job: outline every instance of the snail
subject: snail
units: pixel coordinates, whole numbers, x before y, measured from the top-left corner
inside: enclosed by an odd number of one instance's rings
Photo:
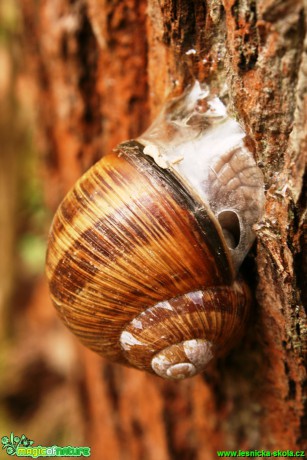
[[[167,379],[180,380],[202,372],[212,358],[224,355],[242,337],[251,304],[251,292],[237,271],[255,239],[253,226],[261,217],[264,199],[263,177],[246,142],[246,135],[237,121],[228,115],[226,106],[218,96],[212,93],[207,85],[197,82],[179,97],[169,101],[149,129],[138,138],[122,143],[111,153],[105,156],[82,176],[60,205],[51,227],[47,252],[46,269],[52,300],[60,316],[68,328],[88,347],[108,359],[155,374]]]

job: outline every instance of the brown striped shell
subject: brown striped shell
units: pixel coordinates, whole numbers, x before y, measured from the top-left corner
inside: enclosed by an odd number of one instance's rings
[[[50,234],[47,258],[47,271],[53,303],[67,326],[88,347],[109,359],[155,373],[166,378],[181,379],[201,372],[212,357],[224,354],[242,334],[250,305],[250,293],[244,282],[237,280],[230,254],[220,225],[210,210],[170,171],[161,169],[151,158],[143,154],[144,145],[133,141],[120,145],[117,151],[103,158],[84,175],[66,197],[56,213]]]
[[[110,359],[172,379],[189,377],[203,370],[212,357],[224,354],[242,334],[250,305],[250,294],[246,285],[236,274],[254,239],[253,226],[262,215],[264,198],[263,177],[247,145],[245,133],[237,121],[229,116],[224,102],[205,84],[196,83],[179,97],[167,102],[151,126],[137,140],[121,144],[115,152],[103,158],[81,178],[59,207],[51,230],[47,256],[47,271],[52,299],[60,315],[66,324],[89,348]]]

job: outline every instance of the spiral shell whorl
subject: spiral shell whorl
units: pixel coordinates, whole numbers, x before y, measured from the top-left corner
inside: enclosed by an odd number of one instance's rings
[[[221,286],[190,292],[167,301],[163,301],[151,307],[145,309],[126,326],[120,336],[120,343],[127,360],[135,367],[152,371],[165,378],[175,379],[186,378],[202,371],[213,356],[220,356],[240,338],[245,327],[250,301],[250,293],[246,284],[241,280],[237,280],[230,286]]]
[[[208,362],[213,358],[213,354],[211,350],[212,344],[202,339],[191,339],[171,346],[159,352],[152,360],[151,365],[156,374],[162,377],[177,380],[191,377],[204,370]]]

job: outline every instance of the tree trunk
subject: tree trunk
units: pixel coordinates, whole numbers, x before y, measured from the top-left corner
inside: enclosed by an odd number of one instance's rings
[[[303,289],[307,274],[303,256],[304,203],[303,186],[306,146],[305,130],[307,113],[306,84],[307,62],[304,52],[305,12],[302,0],[222,0],[162,0],[126,0],[118,1],[96,0],[24,0],[22,4],[27,70],[35,86],[47,204],[53,212],[66,192],[86,169],[120,142],[138,136],[156,115],[167,97],[179,94],[193,80],[206,81],[221,91],[227,85],[232,110],[248,134],[256,159],[264,174],[266,186],[265,214],[257,226],[257,244],[244,266],[255,296],[252,318],[242,343],[226,357],[212,364],[205,374],[179,383],[174,383],[131,369],[108,363],[76,343],[50,313],[46,320],[66,344],[63,350],[74,350],[64,375],[63,385],[74,400],[68,408],[76,407],[77,415],[62,415],[62,421],[68,430],[78,427],[75,435],[66,435],[72,445],[82,442],[92,447],[92,459],[115,460],[214,459],[218,450],[240,449],[295,450],[306,448],[306,413],[304,409],[306,382],[306,312],[303,307]]]

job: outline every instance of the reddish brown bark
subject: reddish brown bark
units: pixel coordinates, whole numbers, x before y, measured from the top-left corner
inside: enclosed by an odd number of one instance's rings
[[[136,136],[144,130],[169,94],[177,94],[193,79],[205,80],[220,90],[228,83],[230,100],[234,113],[245,127],[266,181],[266,213],[257,227],[258,244],[245,267],[257,299],[250,324],[243,341],[228,357],[212,365],[206,374],[181,383],[173,383],[130,369],[107,363],[75,343],[59,324],[53,325],[53,312],[46,322],[47,331],[66,343],[67,358],[61,374],[55,358],[57,372],[62,378],[57,394],[70,394],[69,411],[78,408],[76,417],[61,415],[63,426],[78,426],[78,435],[69,434],[65,439],[76,444],[83,442],[92,446],[92,459],[214,459],[218,449],[301,449],[306,439],[304,412],[306,373],[304,360],[306,352],[306,318],[301,296],[306,272],[303,263],[303,176],[305,164],[306,140],[302,130],[306,124],[306,61],[304,56],[305,14],[301,0],[244,2],[239,0],[180,1],[132,0],[109,2],[105,0],[45,1],[23,0],[22,5],[26,54],[30,78],[36,83],[40,135],[43,143],[47,203],[53,211],[64,194],[82,172],[119,142]],[[41,296],[42,308],[47,308],[47,295]],[[195,48],[196,54],[186,53]]]

